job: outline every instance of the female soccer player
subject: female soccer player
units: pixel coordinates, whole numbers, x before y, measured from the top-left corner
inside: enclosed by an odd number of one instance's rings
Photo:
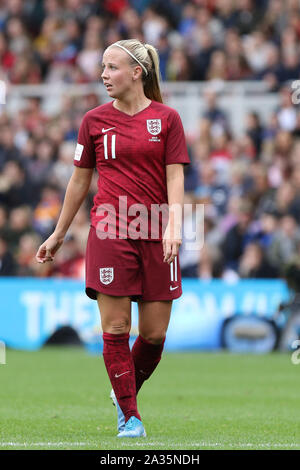
[[[80,127],[74,160],[75,168],[67,187],[62,210],[55,231],[40,247],[36,256],[38,262],[51,261],[63,242],[66,233],[88,191],[94,168],[99,172],[98,189],[91,212],[91,226],[87,244],[86,261],[86,293],[91,298],[97,300],[100,312],[103,332],[103,358],[113,388],[111,396],[118,410],[118,437],[140,437],[146,435],[137,406],[136,396],[144,381],[148,379],[160,361],[170,317],[172,300],[181,296],[181,279],[178,255],[181,227],[181,218],[176,217],[176,207],[182,207],[184,188],[183,164],[189,163],[182,124],[178,112],[163,104],[159,84],[159,58],[154,46],[132,39],[119,41],[109,46],[104,52],[101,77],[109,95],[113,100],[87,112]],[[131,301],[137,301],[139,314],[139,334],[131,351],[129,347],[129,334],[131,327]],[[160,207],[168,204],[168,223],[163,226]]]

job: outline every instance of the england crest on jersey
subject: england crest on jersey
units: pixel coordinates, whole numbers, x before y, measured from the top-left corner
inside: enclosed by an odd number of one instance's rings
[[[105,268],[100,268],[100,282],[106,285],[110,284],[113,281],[114,277],[114,268],[112,267],[109,267]]]
[[[152,135],[158,135],[161,131],[161,119],[150,119],[152,120],[147,120],[147,128],[148,132]]]

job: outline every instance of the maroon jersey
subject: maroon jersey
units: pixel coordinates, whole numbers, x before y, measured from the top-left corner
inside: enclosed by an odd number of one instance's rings
[[[117,233],[122,229],[122,238],[127,238],[124,234],[124,228],[134,219],[133,212],[125,221],[118,217],[120,210],[120,196],[122,196],[122,204],[126,203],[128,208],[134,204],[143,204],[149,212],[149,218],[153,205],[167,204],[166,164],[185,164],[189,163],[183,127],[178,113],[166,105],[152,101],[148,107],[132,116],[114,108],[113,101],[86,112],[79,130],[78,141],[75,153],[74,165],[85,168],[97,168],[98,174],[98,191],[94,198],[94,203],[91,213],[91,224],[98,230],[100,221],[108,220],[106,216],[113,207],[117,216],[115,222]],[[146,234],[141,234],[140,238],[146,239],[150,237],[150,231]],[[115,218],[111,217],[112,225],[103,230],[110,232]],[[106,207],[106,214],[102,209]],[[156,239],[161,239],[161,235]]]

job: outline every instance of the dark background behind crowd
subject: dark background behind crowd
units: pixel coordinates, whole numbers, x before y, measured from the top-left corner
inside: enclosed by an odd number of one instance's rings
[[[189,135],[187,141],[192,164],[186,170],[186,191],[185,202],[190,204],[190,214],[186,211],[184,221],[184,238],[181,250],[181,263],[184,276],[194,276],[202,279],[275,278],[284,275],[285,269],[300,258],[300,106],[292,102],[291,81],[300,80],[300,0],[194,0],[115,0],[111,1],[57,0],[0,0],[0,78],[13,85],[28,85],[61,83],[80,84],[99,82],[101,56],[106,46],[120,39],[137,38],[156,47],[160,55],[162,80],[167,81],[205,81],[205,110],[199,117],[196,135]],[[87,199],[77,215],[67,235],[64,248],[59,251],[53,265],[37,265],[35,256],[38,246],[53,230],[60,211],[65,189],[73,170],[73,158],[78,129],[84,112],[100,104],[98,95],[92,94],[80,97],[65,96],[59,114],[47,115],[43,109],[41,97],[31,97],[17,114],[9,115],[3,105],[0,109],[0,275],[83,277],[85,245],[89,228],[89,212],[96,189],[96,176],[93,180]],[[263,122],[257,109],[245,114],[243,135],[236,136],[225,110],[220,107],[219,93],[212,84],[216,81],[238,81],[264,81],[267,91],[279,94],[279,106]],[[185,248],[196,203],[205,204],[205,220],[199,231],[204,230],[205,243],[203,249],[193,253]]]

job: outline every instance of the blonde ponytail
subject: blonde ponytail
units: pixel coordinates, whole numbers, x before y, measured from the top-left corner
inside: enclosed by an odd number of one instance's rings
[[[144,84],[144,91],[146,96],[150,99],[158,102],[163,103],[160,87],[160,80],[161,80],[159,64],[159,56],[156,49],[150,44],[145,44],[145,48],[146,48],[150,57],[152,66],[150,70],[148,70],[149,74],[145,77]]]
[[[127,51],[132,65],[140,64],[142,67],[143,73],[142,77],[145,96],[151,100],[163,103],[160,87],[160,80],[159,57],[157,50],[151,44],[142,44],[138,39],[130,39],[128,40],[121,40],[110,45],[109,47],[118,46]]]

